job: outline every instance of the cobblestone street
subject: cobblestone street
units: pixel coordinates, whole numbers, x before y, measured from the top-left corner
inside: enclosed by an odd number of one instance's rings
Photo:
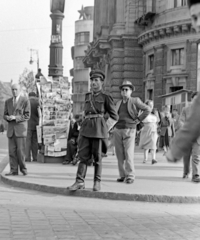
[[[101,239],[105,240],[124,239],[147,240],[199,240],[200,236],[200,204],[177,204],[155,203],[127,201],[121,201],[94,199],[90,198],[62,196],[54,194],[50,194],[34,191],[15,188],[0,182],[0,240],[54,240],[58,239],[91,240]],[[3,163],[3,157],[7,156],[6,143],[6,136],[1,138],[0,161],[0,166],[5,167],[5,163]]]
[[[34,240],[75,239],[85,240],[106,239],[104,240],[119,239],[152,240],[199,240],[200,232],[200,204],[174,204],[135,202],[115,201],[61,196],[33,191],[17,189],[8,186],[1,183],[0,188],[0,239],[5,240],[13,240],[17,239],[22,240]]]

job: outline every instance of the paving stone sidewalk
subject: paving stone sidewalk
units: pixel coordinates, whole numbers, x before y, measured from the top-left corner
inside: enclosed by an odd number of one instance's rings
[[[94,167],[88,167],[86,179],[86,190],[83,190],[75,192],[69,192],[66,188],[74,183],[77,167],[77,166],[57,164],[27,163],[28,175],[26,176],[19,175],[19,176],[6,177],[4,174],[10,170],[8,165],[2,174],[2,181],[13,186],[38,190],[51,193],[75,196],[90,197],[119,200],[129,200],[155,202],[179,202],[183,203],[192,202],[200,202],[200,184],[191,182],[191,178],[183,180],[182,175],[183,166],[182,162],[175,164],[168,163],[161,153],[158,153],[158,164],[152,165],[150,160],[145,164],[142,163],[143,159],[143,153],[137,150],[135,154],[135,158],[136,178],[134,184],[117,183],[116,180],[118,176],[118,170],[116,157],[109,154],[108,157],[103,159],[102,190],[99,192],[92,192]]]

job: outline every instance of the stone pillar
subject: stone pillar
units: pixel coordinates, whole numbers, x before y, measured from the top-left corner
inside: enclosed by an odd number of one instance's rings
[[[56,12],[52,12],[52,13],[50,16],[52,20],[52,31],[50,49],[50,57],[49,72],[49,76],[56,77],[63,76],[62,56],[63,49],[62,40],[62,21],[64,17],[64,14],[58,10],[54,11]]]
[[[162,105],[162,99],[157,96],[160,96],[166,93],[164,89],[163,88],[163,80],[164,66],[165,60],[164,62],[165,49],[165,45],[159,45],[155,47],[155,53],[154,57],[155,65],[154,72],[155,70],[155,78],[154,93],[154,97],[155,107],[159,109],[161,109]]]
[[[116,0],[115,13],[116,17],[116,21],[114,25],[113,24],[113,28],[111,34],[112,35],[119,35],[124,34],[125,30],[125,11],[124,0]]]
[[[143,53],[142,49],[138,44],[137,38],[131,37],[132,36],[128,37],[124,37],[124,71],[123,76],[124,80],[127,80],[132,82],[132,83],[135,87],[135,91],[133,94],[134,97],[140,97],[142,100],[142,95],[143,89],[142,91],[143,85]]]
[[[115,102],[121,99],[121,94],[119,88],[123,81],[123,72],[124,62],[124,58],[123,41],[119,38],[114,38],[116,39],[111,39],[111,46],[112,46],[110,62],[110,68],[111,76],[110,81],[111,79],[110,85],[111,89],[110,90],[115,101]]]
[[[187,62],[186,67],[187,65],[187,71],[189,74],[187,84],[187,89],[189,89],[193,91],[196,91],[197,89],[197,69],[198,51],[198,45],[196,41],[188,41],[187,44],[187,57],[186,55]]]

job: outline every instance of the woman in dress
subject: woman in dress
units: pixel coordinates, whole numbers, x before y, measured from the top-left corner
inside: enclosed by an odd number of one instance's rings
[[[152,156],[152,164],[158,163],[157,162],[156,158],[157,140],[158,136],[157,131],[157,124],[159,121],[159,117],[157,111],[155,111],[153,112],[151,113],[143,120],[144,126],[141,131],[140,136],[140,142],[139,147],[143,149],[144,149],[144,159],[143,163],[146,163],[148,159],[148,155],[149,151],[151,152]],[[148,100],[146,103],[152,110],[153,111],[153,107],[154,105],[152,100]]]
[[[161,119],[161,123],[160,140],[160,149],[161,147],[164,151],[164,155],[165,155],[169,148],[170,144],[171,138],[173,138],[175,133],[174,126],[174,122],[171,116],[170,112],[170,108],[166,105],[163,110],[163,115]]]

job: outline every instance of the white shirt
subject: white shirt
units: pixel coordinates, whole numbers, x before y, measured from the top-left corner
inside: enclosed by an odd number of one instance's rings
[[[19,99],[20,95],[18,95],[15,99],[13,96],[13,106],[15,103],[16,100],[16,105]]]

